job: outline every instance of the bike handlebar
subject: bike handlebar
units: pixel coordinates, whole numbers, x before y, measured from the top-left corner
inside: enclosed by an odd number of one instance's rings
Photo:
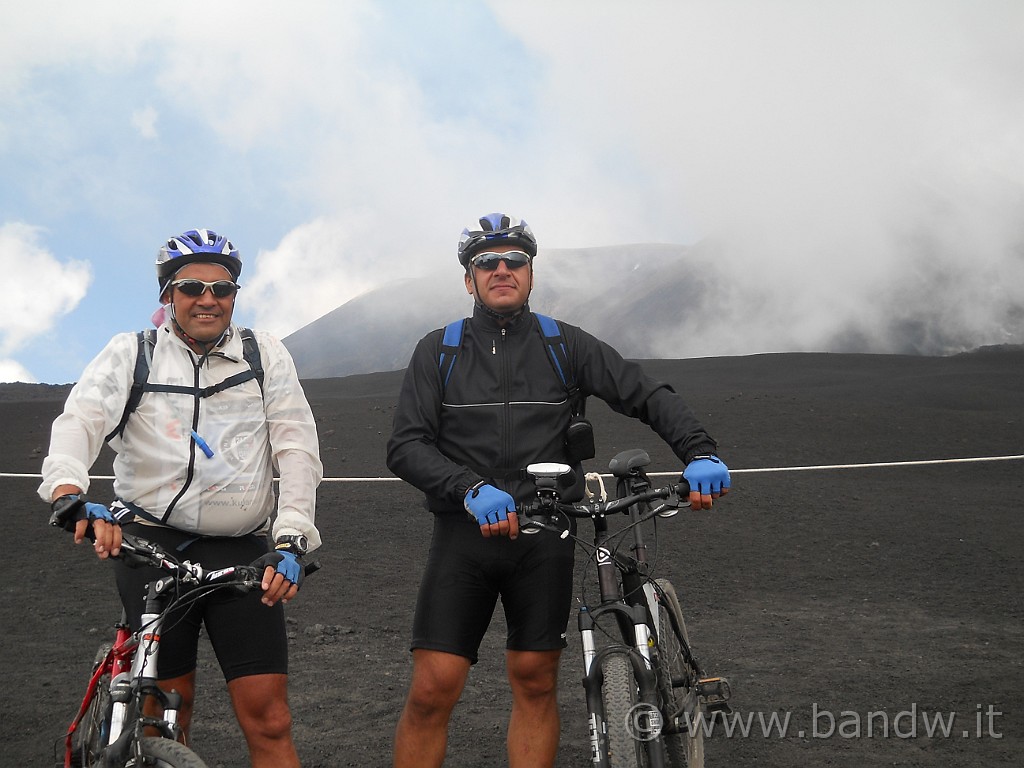
[[[122,533],[121,551],[117,557],[130,566],[152,566],[169,572],[179,578],[199,584],[212,584],[225,582],[258,583],[262,577],[262,570],[250,565],[239,565],[216,569],[206,569],[202,565],[188,561],[179,562],[158,545],[143,538],[126,533]]]
[[[152,566],[169,572],[177,576],[191,580],[198,584],[208,584],[234,582],[245,585],[251,583],[260,584],[262,577],[263,569],[248,565],[239,565],[216,569],[207,569],[199,564],[194,564],[188,561],[179,562],[159,545],[146,539],[122,531],[121,551],[115,558],[124,560],[129,566]],[[74,531],[74,521],[69,521],[67,515],[63,516],[56,512],[51,515],[49,524],[70,531]],[[319,560],[304,565],[304,575],[308,576],[320,569]],[[91,523],[86,535],[90,540],[94,539]]]
[[[518,506],[517,513],[527,516],[549,512],[560,512],[576,518],[596,518],[618,513],[626,513],[630,507],[646,501],[661,500],[669,502],[666,506],[680,506],[680,497],[687,497],[690,491],[689,484],[684,480],[678,483],[663,487],[650,489],[609,501],[597,502],[583,502],[567,503],[557,500],[554,495],[547,497],[543,496],[536,501]]]

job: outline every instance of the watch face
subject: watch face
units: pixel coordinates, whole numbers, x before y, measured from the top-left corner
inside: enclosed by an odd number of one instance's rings
[[[308,548],[308,539],[303,535],[294,536],[292,535],[281,536],[278,540],[277,546],[288,546],[293,548],[298,551],[299,554],[305,554]]]

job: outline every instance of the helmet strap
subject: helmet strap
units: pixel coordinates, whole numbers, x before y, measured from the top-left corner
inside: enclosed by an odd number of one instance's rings
[[[213,349],[215,349],[224,339],[227,334],[227,329],[216,339],[208,342],[199,340],[192,337],[186,332],[177,320],[173,302],[168,305],[169,311],[169,316],[176,334],[190,346],[193,350],[201,354],[201,362],[207,358]]]

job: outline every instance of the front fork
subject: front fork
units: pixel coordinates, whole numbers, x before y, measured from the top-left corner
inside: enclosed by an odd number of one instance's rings
[[[609,768],[607,727],[602,694],[604,675],[601,662],[607,655],[620,654],[629,659],[638,685],[639,697],[634,725],[639,733],[654,734],[648,744],[659,745],[663,722],[658,703],[657,677],[651,663],[650,648],[650,634],[647,610],[644,605],[631,605],[615,602],[602,605],[592,611],[585,605],[580,606],[578,618],[584,657],[584,672],[583,683],[589,718],[589,732],[591,748],[591,762],[597,768]],[[595,637],[595,623],[607,612],[622,626],[631,625],[633,630],[633,647],[622,643],[613,643],[598,649]],[[650,768],[664,768],[663,752],[656,746],[648,752]]]
[[[182,698],[176,691],[164,692],[158,685],[157,669],[160,641],[159,629],[163,603],[167,598],[166,591],[174,582],[170,579],[161,579],[151,584],[145,610],[141,617],[141,628],[130,671],[122,672],[111,680],[112,713],[109,741],[108,760],[126,760],[135,729],[126,729],[133,706],[139,709],[133,714],[140,737],[142,728],[149,726],[156,728],[162,736],[174,740],[179,737],[178,716]],[[141,711],[148,697],[154,697],[164,709],[160,718],[148,717]]]

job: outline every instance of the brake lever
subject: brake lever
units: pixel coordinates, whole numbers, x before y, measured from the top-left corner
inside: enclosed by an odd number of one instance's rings
[[[520,525],[520,532],[524,534],[535,534],[542,530],[547,530],[557,534],[562,539],[568,538],[569,530],[535,518],[528,518],[525,522]]]

